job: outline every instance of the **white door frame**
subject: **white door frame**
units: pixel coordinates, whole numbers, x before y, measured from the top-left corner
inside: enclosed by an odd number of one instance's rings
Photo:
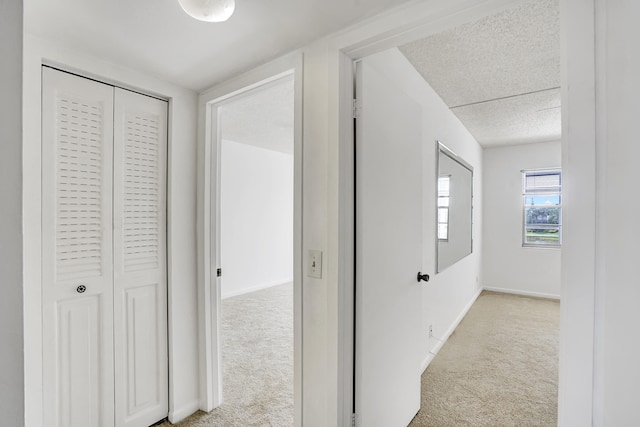
[[[560,425],[591,425],[594,397],[598,397],[597,391],[598,383],[594,386],[594,348],[595,320],[596,270],[580,267],[593,264],[595,249],[595,152],[596,140],[594,119],[596,78],[594,65],[595,49],[595,6],[598,0],[561,0],[561,5],[563,137],[563,176],[572,181],[572,190],[582,197],[571,198],[565,205],[564,214],[567,223],[576,222],[576,229],[594,231],[572,236],[564,235],[563,254],[572,253],[571,258],[563,256],[560,364],[559,416]],[[337,95],[339,152],[339,183],[338,187],[340,244],[338,256],[340,297],[339,312],[339,384],[338,419],[342,426],[351,425],[353,407],[354,277],[354,182],[355,178],[353,144],[354,139],[353,104],[355,61],[367,56],[498,12],[527,0],[455,0],[447,2],[411,2],[338,34],[332,41],[338,83],[333,89]],[[579,155],[569,162],[568,150]]]
[[[239,76],[234,79],[203,92],[199,98],[199,111],[198,192],[199,196],[198,203],[198,301],[200,332],[200,370],[201,374],[200,409],[208,412],[222,403],[221,374],[220,319],[220,287],[216,275],[220,257],[217,235],[219,227],[219,208],[218,204],[219,184],[219,129],[217,125],[217,108],[225,102],[288,76],[293,76],[294,84],[294,273],[294,399],[295,425],[300,427],[302,418],[302,150],[302,74],[303,58],[301,53],[294,53]]]

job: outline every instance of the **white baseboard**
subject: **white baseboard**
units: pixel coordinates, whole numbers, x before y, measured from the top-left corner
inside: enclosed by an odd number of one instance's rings
[[[182,421],[199,410],[200,409],[200,405],[198,400],[191,402],[184,405],[181,408],[170,411],[168,417],[169,421],[173,424],[175,424]]]
[[[452,324],[449,328],[445,333],[442,339],[437,338],[438,343],[434,347],[432,350],[430,350],[427,356],[423,361],[421,365],[421,371],[423,374],[431,362],[455,330],[471,308],[481,293],[485,289],[481,288],[477,292],[472,298]]]
[[[512,289],[495,287],[490,287],[484,286],[483,290],[495,292],[512,294],[531,297],[549,299],[560,300],[560,295],[550,294],[535,292],[525,291]]]
[[[424,372],[427,368],[435,356],[436,353],[438,353],[434,351],[433,353],[431,352],[429,352],[427,357],[422,361],[421,366],[421,373],[425,373]]]
[[[224,299],[241,295],[272,287],[280,285],[287,283],[293,282],[293,278],[288,280],[281,280],[265,283],[259,285],[228,293],[222,293],[221,299]]]

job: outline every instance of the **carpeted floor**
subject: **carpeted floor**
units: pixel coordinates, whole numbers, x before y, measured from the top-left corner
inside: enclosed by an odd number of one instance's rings
[[[456,330],[440,351],[422,376],[422,398],[420,410],[410,425],[424,427],[485,426],[489,427],[528,426],[555,426],[557,422],[557,401],[559,302],[488,292],[484,291]]]
[[[226,299],[222,303],[222,339],[224,404],[210,413],[199,412],[177,425],[181,427],[249,427],[253,426],[268,427],[292,426],[294,414],[293,405],[293,284],[290,283]],[[167,421],[162,426],[171,426]]]
[[[460,426],[487,427],[530,427],[555,426],[557,414],[557,370],[559,302],[488,292],[483,292],[464,319],[422,376],[422,407],[409,427],[456,427]],[[210,414],[199,412],[178,425],[182,427],[246,427],[257,426],[284,427],[293,425],[293,311],[292,284],[287,284],[252,293],[223,300],[222,326],[225,403]]]

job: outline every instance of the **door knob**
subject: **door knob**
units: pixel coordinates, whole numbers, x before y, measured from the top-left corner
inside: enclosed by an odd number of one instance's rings
[[[86,290],[86,286],[82,285],[79,285],[76,289],[77,292],[80,293],[84,293]]]
[[[431,277],[427,274],[423,274],[420,272],[418,272],[417,275],[417,280],[418,282],[423,281],[428,282],[430,278]]]

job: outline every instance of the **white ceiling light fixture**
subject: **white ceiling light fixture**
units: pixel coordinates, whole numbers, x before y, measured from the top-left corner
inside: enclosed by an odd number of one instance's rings
[[[211,22],[223,22],[230,18],[235,9],[235,0],[177,0],[185,12],[194,18],[202,21]]]

